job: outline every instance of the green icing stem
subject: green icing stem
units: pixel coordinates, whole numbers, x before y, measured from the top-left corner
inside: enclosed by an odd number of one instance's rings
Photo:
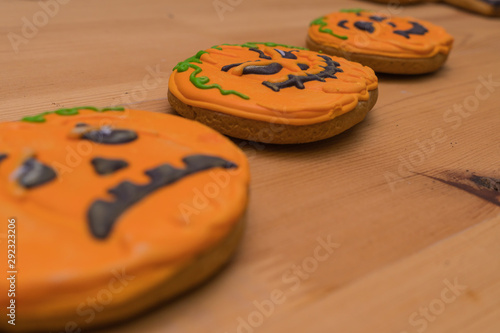
[[[185,72],[190,68],[194,69],[190,76],[190,82],[196,87],[200,89],[218,89],[222,95],[227,95],[232,94],[247,100],[249,99],[249,97],[241,93],[234,90],[225,90],[218,84],[212,84],[208,85],[209,81],[209,78],[205,76],[198,77],[197,75],[201,73],[202,69],[198,66],[192,63],[202,63],[201,58],[202,55],[209,52],[203,51],[199,51],[196,55],[178,63],[173,69],[179,72]],[[221,44],[224,46],[239,46],[249,48],[258,48],[259,44],[271,47],[275,47],[279,46],[283,47],[303,50],[307,50],[306,48],[274,43],[268,42],[250,42],[243,44]],[[222,50],[220,45],[210,47],[213,49]]]
[[[345,13],[358,13],[365,12],[368,10],[357,8],[355,9],[341,9],[340,12]]]
[[[95,107],[89,106],[83,106],[85,107],[66,108],[53,111],[49,111],[41,113],[37,115],[25,117],[21,119],[21,121],[37,123],[41,123],[46,122],[45,116],[51,114],[55,114],[63,116],[67,116],[78,115],[80,110],[91,110],[96,112],[117,111],[123,111],[126,109],[123,107],[110,107],[99,109]]]
[[[190,74],[190,80],[194,86],[200,89],[210,89],[215,88],[219,90],[222,95],[227,95],[232,94],[240,97],[248,101],[249,97],[241,93],[234,90],[225,90],[218,84],[213,84],[207,85],[209,78],[205,76],[197,77],[198,74],[202,72],[202,69],[198,66],[190,64],[190,67],[196,70]]]
[[[197,77],[197,75],[201,73],[202,69],[198,66],[192,63],[198,63],[202,64],[201,57],[204,54],[209,52],[204,51],[200,51],[194,56],[189,58],[184,61],[178,63],[173,69],[178,71],[179,73],[187,71],[190,68],[194,69],[190,76],[190,81],[196,88],[203,89],[218,89],[222,95],[227,95],[232,94],[247,100],[249,99],[249,97],[241,93],[234,90],[226,90],[222,88],[219,84],[213,84],[207,85],[209,82],[209,78],[205,76]],[[223,50],[223,49],[214,45],[213,49]]]
[[[319,30],[321,33],[326,33],[331,35],[340,39],[347,40],[348,38],[347,36],[343,36],[335,34],[331,29],[325,28],[326,25],[327,27],[327,22],[325,22],[325,17],[321,17],[311,22],[310,26],[316,25],[320,25]]]
[[[241,44],[223,44],[221,45],[232,46],[238,46],[250,48],[258,48],[258,44],[263,45],[269,47],[279,47],[277,46],[295,49],[306,50],[308,49],[302,47],[292,46],[284,44],[280,44],[269,42],[247,42],[249,43]]]

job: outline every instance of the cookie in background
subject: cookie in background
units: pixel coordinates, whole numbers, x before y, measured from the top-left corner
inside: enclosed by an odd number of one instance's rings
[[[351,9],[332,13],[314,20],[310,25],[306,42],[308,47],[313,50],[340,57],[360,63],[371,68],[376,72],[395,74],[422,74],[436,71],[443,66],[447,59],[452,47],[454,39],[444,28],[429,22],[409,17],[396,17],[360,9]]]
[[[185,117],[199,121],[222,133],[236,138],[267,143],[284,144],[292,144],[312,142],[332,137],[348,129],[362,121],[375,104],[378,96],[378,80],[372,69],[342,58],[322,54],[302,48],[273,43],[247,43],[242,45],[234,45],[222,44],[199,52],[176,66],[169,80],[169,101],[174,110]]]
[[[397,3],[402,5],[423,3],[428,2],[442,2],[450,4],[466,10],[488,16],[500,16],[500,0],[401,0]],[[381,3],[394,3],[394,0],[369,0],[371,1]]]

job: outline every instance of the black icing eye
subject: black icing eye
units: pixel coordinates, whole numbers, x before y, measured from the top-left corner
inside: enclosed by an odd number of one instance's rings
[[[388,22],[387,24],[395,28],[398,27],[392,22]]]
[[[19,184],[23,187],[28,189],[42,185],[55,179],[56,175],[55,171],[47,165],[43,164],[34,158],[28,158],[22,165],[18,170],[16,177]]]
[[[251,48],[248,50],[255,52],[257,52],[259,54],[259,58],[268,60],[272,60],[272,58],[264,53],[263,51],[255,48]]]
[[[362,21],[358,21],[354,23],[354,25],[355,27],[360,30],[370,32],[368,33],[373,33],[375,29],[372,22]]]
[[[369,18],[374,21],[378,22],[382,22],[388,18],[386,17],[378,16],[376,15],[372,15],[374,16],[370,16]]]
[[[7,154],[1,153],[0,154],[0,162],[1,162],[7,158],[9,156]]]
[[[100,175],[107,175],[112,174],[122,169],[127,167],[129,165],[126,161],[118,159],[95,158],[91,160],[92,164],[96,173]]]
[[[227,72],[228,71],[231,69],[240,65],[244,63],[234,63],[236,64],[232,64],[224,66],[221,69],[221,71]]]
[[[306,64],[299,63],[298,66],[300,69],[304,71],[309,69],[310,67]]]
[[[283,68],[282,64],[276,63],[273,63],[265,65],[251,65],[244,68],[242,74],[247,75],[247,74],[266,75],[271,75],[279,73]],[[291,59],[296,60],[297,56],[292,52],[299,52],[299,50],[283,51],[285,50],[277,49],[273,49],[280,54],[282,58],[287,59]],[[261,50],[253,48],[248,49],[259,54],[259,58],[269,60],[273,59]],[[221,68],[221,71],[227,72],[231,69],[241,65],[245,63],[235,63],[233,64],[226,65]],[[253,62],[258,62],[262,60],[256,60]]]
[[[283,66],[281,64],[277,63],[272,63],[268,65],[258,66],[252,65],[254,66],[248,66],[243,69],[243,74],[249,74],[266,75],[270,75],[278,73],[282,70]]]
[[[348,22],[348,20],[341,20],[338,24],[338,26],[348,30],[350,30],[346,25]]]
[[[394,34],[397,34],[402,36],[408,39],[410,38],[410,35],[424,35],[429,31],[426,28],[417,22],[409,22],[412,24],[412,28],[411,28],[407,30],[398,30],[394,31]]]
[[[278,49],[274,49],[283,57],[281,58],[290,59],[297,59],[296,55],[293,54],[293,52],[298,52],[297,50],[285,51]]]
[[[102,144],[122,144],[131,142],[137,139],[138,137],[137,133],[131,130],[119,129],[113,129],[108,126],[103,126],[99,129],[86,131],[82,134],[82,138],[90,141]]]

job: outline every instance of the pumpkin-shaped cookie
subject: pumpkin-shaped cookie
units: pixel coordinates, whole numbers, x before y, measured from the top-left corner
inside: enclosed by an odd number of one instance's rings
[[[7,260],[2,260],[2,271],[13,271],[14,295],[7,295],[12,280],[1,279],[0,303],[4,306],[14,300],[15,327],[7,323],[8,317],[0,322],[1,330],[46,330],[75,332],[134,315],[201,282],[225,263],[235,248],[242,231],[241,219],[247,203],[249,171],[246,157],[232,142],[206,126],[177,116],[141,111],[84,107],[45,113],[19,121],[0,123],[0,209],[2,244],[9,242],[15,253],[7,268]]]
[[[400,74],[421,74],[435,71],[441,67],[447,59],[453,43],[453,37],[446,32],[443,28],[428,22],[408,17],[396,17],[363,10],[345,10],[332,13],[312,21],[308,31],[307,44],[311,49],[324,52],[331,55],[342,56],[370,67],[377,72]]]
[[[484,15],[491,16],[500,16],[500,0],[399,0],[398,4],[412,4],[428,2],[443,2],[471,11]],[[371,0],[380,3],[394,3],[394,0]]]
[[[219,45],[200,52],[177,65],[169,81],[169,100],[174,109],[183,116],[200,121],[227,135],[248,140],[271,143],[300,143],[316,141],[334,136],[360,122],[374,105],[377,99],[377,78],[371,69],[344,59],[306,50],[302,48],[270,43],[249,43],[241,45]]]

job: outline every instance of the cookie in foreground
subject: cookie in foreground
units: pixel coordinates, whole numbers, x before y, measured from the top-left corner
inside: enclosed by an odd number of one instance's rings
[[[400,0],[400,4],[406,5],[407,4],[412,4],[428,2],[444,2],[464,9],[488,16],[500,16],[500,0]],[[384,3],[394,3],[394,0],[370,0],[375,2]]]
[[[421,74],[433,72],[441,68],[446,61],[453,45],[453,37],[442,28],[429,22],[408,17],[396,17],[358,9],[331,13],[312,21],[308,31],[307,44],[310,49],[349,59],[370,67],[376,72],[396,74]]]
[[[230,140],[204,125],[178,116],[119,108],[105,109],[84,107],[46,112],[20,121],[0,123],[0,215],[2,222],[0,231],[12,249],[11,267],[2,266],[4,272],[15,271],[13,281],[3,278],[0,283],[0,303],[6,305],[14,300],[15,327],[3,319],[0,323],[1,331],[76,331],[112,323],[136,315],[201,283],[225,264],[235,249],[242,234],[244,212],[247,204],[249,172],[246,156]],[[7,294],[13,284],[14,294]]]
[[[344,59],[307,50],[303,48],[271,43],[247,43],[242,45],[219,45],[200,52],[177,65],[169,80],[169,102],[176,111],[187,118],[197,120],[227,135],[242,139],[267,143],[286,144],[306,143],[329,138],[342,132],[362,121],[375,104],[378,96],[378,81],[372,69]]]

